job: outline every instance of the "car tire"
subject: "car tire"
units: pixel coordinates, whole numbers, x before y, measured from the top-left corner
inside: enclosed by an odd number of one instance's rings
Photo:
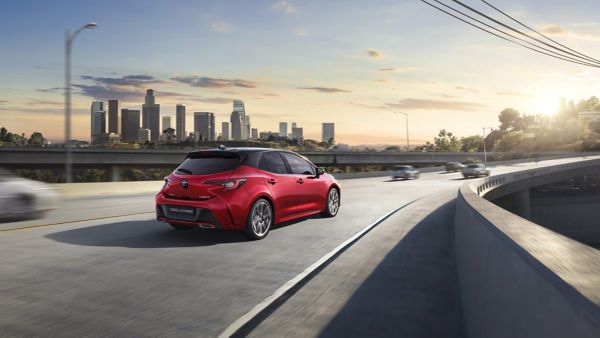
[[[259,240],[265,238],[273,225],[274,219],[273,207],[270,202],[263,198],[256,200],[250,209],[248,216],[244,233],[247,238],[253,240]]]
[[[337,188],[333,187],[328,190],[326,201],[325,208],[322,212],[322,215],[326,217],[335,217],[337,214],[339,210],[340,204],[340,196],[339,191]]]
[[[175,230],[180,231],[190,230],[196,228],[194,225],[184,224],[173,223],[169,223],[171,227],[173,227]]]

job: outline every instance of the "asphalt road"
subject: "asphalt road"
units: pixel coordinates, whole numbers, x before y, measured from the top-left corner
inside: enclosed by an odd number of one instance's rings
[[[167,225],[155,221],[153,213],[52,225],[33,228],[0,232],[0,336],[215,336],[286,282],[352,235],[387,212],[422,197],[452,193],[464,182],[459,173],[448,174],[436,172],[422,174],[418,181],[391,181],[386,177],[346,180],[342,182],[342,206],[337,217],[331,219],[315,216],[278,226],[262,241],[246,241],[240,233],[203,230],[176,232]],[[127,196],[65,200],[63,208],[44,220],[37,220],[38,225],[76,218],[87,219],[111,215],[110,211],[117,207],[120,212],[134,214],[153,210],[152,193]],[[526,166],[495,168],[498,173]],[[409,217],[411,212],[408,207],[404,215]]]

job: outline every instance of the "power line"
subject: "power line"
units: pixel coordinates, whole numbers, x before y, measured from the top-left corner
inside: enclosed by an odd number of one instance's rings
[[[598,68],[600,68],[600,65],[597,65],[580,61],[573,61],[564,57],[554,55],[528,46],[519,42],[512,40],[488,30],[470,22],[459,17],[425,0],[419,0],[422,2],[452,17],[478,29],[488,33],[506,41],[516,44],[520,46],[544,55],[548,56],[565,61],[577,64]]]
[[[551,48],[557,49],[564,53],[577,57],[577,58],[588,59],[588,61],[595,63],[600,63],[600,62],[593,59],[585,58],[571,52],[547,43],[520,31],[497,20],[465,4],[458,0],[451,0],[454,2],[479,15],[484,17],[489,20],[508,29],[526,37],[533,40],[543,44]]]
[[[595,66],[595,64],[585,61],[567,56],[560,53],[536,44],[506,32],[502,30],[488,24],[463,12],[448,5],[438,0],[432,0],[437,3],[459,14],[487,27],[500,33],[527,44],[537,49],[540,49],[572,61],[585,63],[586,65]]]
[[[550,41],[571,51],[591,60],[595,61],[600,62],[600,60],[590,57],[585,54],[581,53],[566,46],[545,35],[525,24],[513,17],[496,7],[484,0],[480,0],[487,5],[500,13],[513,21],[535,33],[544,38]]]

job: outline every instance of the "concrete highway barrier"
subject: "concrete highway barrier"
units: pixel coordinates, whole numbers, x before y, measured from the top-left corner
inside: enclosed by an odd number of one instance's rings
[[[458,277],[460,285],[465,329],[468,337],[600,337],[600,251],[554,232],[509,212],[493,204],[489,200],[510,194],[517,194],[520,190],[550,182],[600,171],[600,157],[586,160],[567,160],[562,164],[543,166],[533,169],[495,176],[463,184],[459,190],[455,218],[455,245]]]

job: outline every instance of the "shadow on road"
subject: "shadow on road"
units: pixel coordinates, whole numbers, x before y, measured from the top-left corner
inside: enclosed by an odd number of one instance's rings
[[[240,231],[213,230],[209,229],[196,229],[181,231],[174,230],[167,224],[151,220],[145,221],[133,221],[112,223],[76,229],[59,232],[46,235],[47,238],[61,242],[77,245],[117,247],[142,248],[193,247],[242,242],[248,241]],[[311,219],[323,218],[317,214],[281,223],[274,226],[271,231],[273,231]]]
[[[413,227],[408,233],[386,256],[321,333],[319,337],[463,337],[461,301],[454,257],[453,237],[453,225],[455,201],[451,201],[438,208]]]
[[[149,248],[185,247],[206,246],[247,241],[242,233],[234,231],[222,231],[206,229],[196,229],[184,231],[173,230],[169,225],[152,220],[138,221],[119,222],[81,228],[48,234],[46,237],[56,241],[77,245],[112,247]]]

